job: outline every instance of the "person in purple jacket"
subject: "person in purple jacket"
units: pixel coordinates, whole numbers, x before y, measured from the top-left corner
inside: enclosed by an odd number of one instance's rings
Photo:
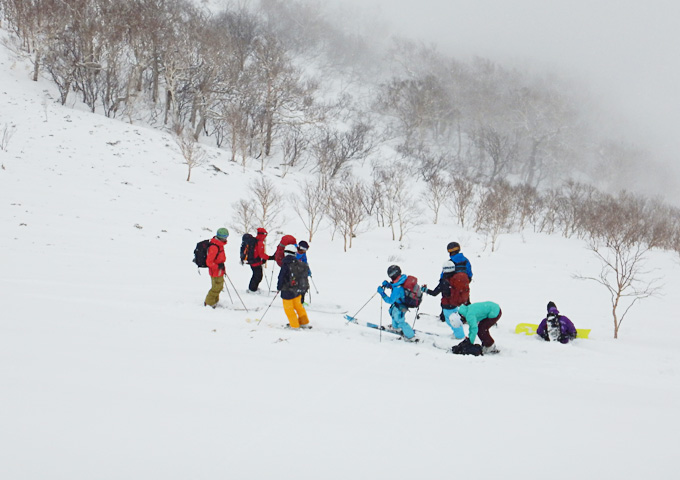
[[[554,302],[550,301],[547,306],[548,313],[546,318],[543,319],[539,325],[536,333],[546,341],[558,341],[565,344],[577,337],[577,331],[573,323],[567,317],[560,314]]]

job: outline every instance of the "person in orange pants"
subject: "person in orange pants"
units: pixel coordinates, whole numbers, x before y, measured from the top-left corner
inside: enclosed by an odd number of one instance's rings
[[[297,248],[296,244],[286,245],[284,252],[284,257],[278,278],[277,289],[281,294],[284,310],[288,319],[290,327],[295,329],[304,328],[310,328],[307,313],[302,303],[302,295],[309,289],[308,276],[308,266],[296,258]]]

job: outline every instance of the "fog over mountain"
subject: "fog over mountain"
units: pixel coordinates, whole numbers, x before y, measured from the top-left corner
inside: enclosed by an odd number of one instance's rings
[[[677,170],[677,153],[680,149],[680,138],[677,133],[680,122],[680,56],[677,51],[680,38],[677,21],[680,16],[680,3],[664,0],[652,0],[644,3],[630,0],[615,2],[603,0],[518,0],[511,2],[500,0],[420,0],[333,0],[346,7],[360,9],[368,15],[390,25],[392,33],[420,39],[437,44],[441,51],[460,58],[482,56],[506,65],[517,65],[542,71],[552,71],[579,82],[596,98],[600,99],[607,114],[602,126],[622,140],[648,149],[660,160],[667,162]],[[678,201],[680,196],[669,195],[669,200]]]

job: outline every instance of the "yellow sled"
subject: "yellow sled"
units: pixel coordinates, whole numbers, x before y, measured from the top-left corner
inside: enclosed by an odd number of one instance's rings
[[[521,323],[516,326],[515,331],[516,334],[534,335],[536,333],[538,326],[537,324]],[[588,338],[589,334],[591,330],[589,329],[577,329],[577,338]]]

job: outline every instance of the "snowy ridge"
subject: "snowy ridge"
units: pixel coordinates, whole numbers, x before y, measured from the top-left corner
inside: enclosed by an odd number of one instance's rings
[[[372,296],[392,262],[429,285],[437,280],[447,241],[458,240],[474,266],[471,300],[494,300],[502,306],[503,316],[492,333],[503,353],[493,357],[459,357],[436,350],[409,348],[401,342],[379,341],[379,333],[346,325],[340,314],[309,310],[313,331],[293,332],[270,327],[287,323],[277,298],[258,327],[246,320],[262,316],[274,294],[246,295],[250,269],[238,263],[239,238],[233,232],[227,247],[227,273],[250,312],[244,312],[234,291],[222,293],[220,310],[202,307],[210,283],[206,271],[199,274],[190,259],[194,245],[223,225],[230,227],[231,204],[246,194],[247,182],[263,174],[228,162],[229,154],[211,149],[211,163],[221,169],[199,168],[186,183],[186,170],[168,135],[56,104],[48,82],[28,82],[29,66],[0,53],[0,128],[9,122],[17,127],[6,151],[0,151],[0,359],[0,479],[237,479],[490,478],[674,478],[676,433],[680,425],[680,354],[677,344],[680,277],[677,256],[653,251],[649,266],[663,273],[666,296],[645,300],[633,308],[615,342],[606,291],[571,277],[576,273],[598,273],[599,267],[579,241],[530,233],[502,236],[497,252],[486,251],[482,240],[448,220],[415,228],[403,243],[392,242],[388,230],[375,228],[360,234],[347,254],[326,229],[319,232],[308,253],[320,293],[312,295],[311,306],[339,306],[352,315]],[[539,322],[550,299],[580,327],[591,328],[590,340],[561,345],[513,333],[517,322]],[[438,299],[426,297],[416,327],[447,334],[447,327],[438,320]],[[387,322],[387,307],[376,297],[361,311],[366,317]],[[295,189],[295,173],[279,179],[273,170],[264,172],[285,192]],[[305,229],[289,211],[285,231],[303,238]],[[555,450],[566,454],[557,469],[552,462]],[[272,252],[280,234],[271,233],[267,252]]]

